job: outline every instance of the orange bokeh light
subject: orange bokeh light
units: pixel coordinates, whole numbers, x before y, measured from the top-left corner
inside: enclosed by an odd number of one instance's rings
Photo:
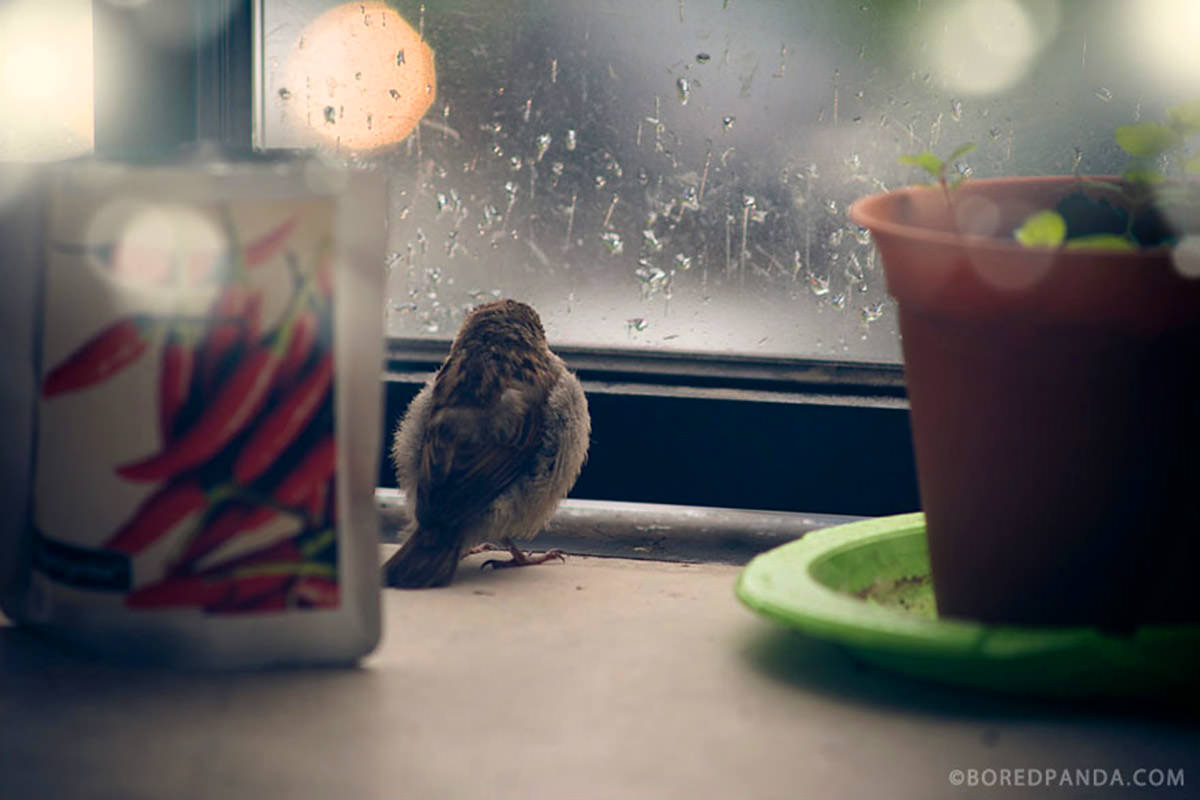
[[[401,142],[414,128],[435,99],[436,83],[433,52],[399,13],[383,2],[345,3],[321,14],[303,30],[287,59],[279,94],[285,105],[285,115],[292,125],[315,134],[319,141],[340,151],[371,153]]]

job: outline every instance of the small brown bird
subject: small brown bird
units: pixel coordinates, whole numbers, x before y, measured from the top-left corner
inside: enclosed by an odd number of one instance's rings
[[[393,438],[392,457],[413,521],[408,539],[383,567],[385,584],[408,588],[448,585],[462,556],[497,543],[512,552],[512,560],[487,562],[498,567],[521,566],[564,557],[560,550],[534,556],[519,551],[514,541],[536,536],[575,482],[585,460],[590,433],[590,418],[580,382],[549,348],[538,313],[527,304],[505,299],[484,304],[468,314],[439,370],[412,401]]]

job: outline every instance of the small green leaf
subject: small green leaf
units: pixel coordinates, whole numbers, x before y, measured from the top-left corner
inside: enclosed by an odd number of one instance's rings
[[[952,162],[976,149],[976,144],[973,142],[967,142],[956,149],[950,154],[946,160],[948,162]]]
[[[1027,218],[1014,232],[1014,238],[1025,247],[1056,247],[1062,244],[1066,236],[1067,226],[1064,218],[1055,211],[1045,210],[1036,213]]]
[[[1186,136],[1200,132],[1200,100],[1193,100],[1167,109],[1166,113],[1169,126],[1181,135]]]
[[[1200,174],[1200,152],[1184,160],[1184,169],[1187,174]]]
[[[1128,168],[1122,175],[1122,179],[1131,184],[1157,184],[1162,183],[1165,179],[1164,175],[1158,170],[1151,167],[1139,166]]]
[[[1136,244],[1126,237],[1115,234],[1094,234],[1070,239],[1065,242],[1065,248],[1070,250],[1083,249],[1114,251],[1132,251],[1138,249]]]
[[[898,158],[901,163],[918,166],[935,177],[940,176],[944,167],[945,162],[930,151],[925,151],[914,155],[903,155]]]
[[[1149,122],[1120,126],[1116,129],[1114,137],[1117,145],[1134,157],[1154,157],[1182,144],[1180,133],[1165,125]]]

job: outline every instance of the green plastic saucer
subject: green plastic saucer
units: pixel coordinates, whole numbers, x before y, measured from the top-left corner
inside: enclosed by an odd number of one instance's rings
[[[964,686],[1014,693],[1062,696],[1121,696],[1161,694],[1182,689],[1195,693],[1200,674],[1200,625],[1143,626],[1130,636],[1110,635],[1091,628],[1039,628],[999,626],[936,618],[923,514],[917,513],[868,520],[820,530],[755,557],[740,574],[735,591],[743,602],[753,610],[804,633],[843,645],[863,660],[908,675]]]

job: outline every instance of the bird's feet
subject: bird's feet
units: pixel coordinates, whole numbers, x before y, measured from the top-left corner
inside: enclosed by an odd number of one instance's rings
[[[495,559],[490,559],[481,564],[481,569],[491,568],[495,569],[536,565],[555,559],[565,562],[566,558],[565,552],[557,548],[551,549],[540,554],[528,553],[520,550],[509,540],[504,548],[494,545],[482,545],[472,548],[472,552],[480,552],[505,549],[511,554],[512,558],[506,561]]]

